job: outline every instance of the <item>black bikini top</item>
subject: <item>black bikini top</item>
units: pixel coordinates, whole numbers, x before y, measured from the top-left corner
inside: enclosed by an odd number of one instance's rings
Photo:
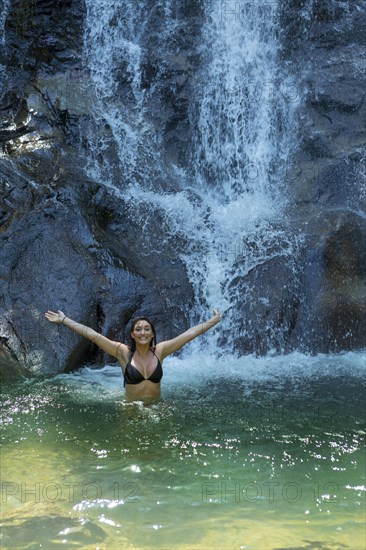
[[[149,378],[145,378],[142,374],[136,367],[131,364],[133,353],[130,352],[129,359],[124,372],[124,385],[129,384],[135,385],[147,380],[154,383],[159,383],[162,378],[163,374],[162,366],[158,358],[157,366]],[[151,350],[153,354],[157,357],[153,351]]]

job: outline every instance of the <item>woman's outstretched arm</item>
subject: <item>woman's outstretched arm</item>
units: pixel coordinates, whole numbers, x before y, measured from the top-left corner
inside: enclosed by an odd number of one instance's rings
[[[162,360],[169,355],[179,350],[186,344],[197,337],[204,333],[221,321],[221,317],[217,309],[215,307],[214,311],[214,315],[212,318],[205,322],[190,328],[186,331],[178,336],[170,340],[164,341],[157,345],[157,351],[159,351]]]
[[[60,309],[56,312],[50,311],[45,312],[45,317],[51,322],[63,325],[80,335],[85,337],[90,340],[107,353],[117,358],[118,359],[128,352],[128,348],[126,345],[119,342],[113,341],[100,334],[93,329],[70,319]]]

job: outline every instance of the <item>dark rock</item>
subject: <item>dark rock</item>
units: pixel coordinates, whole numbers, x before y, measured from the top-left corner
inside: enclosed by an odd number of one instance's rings
[[[364,244],[366,240],[366,223],[365,218],[349,211],[330,211],[311,226],[312,232],[305,243],[302,282],[302,298],[297,320],[296,329],[291,336],[291,347],[309,351],[315,350],[324,352],[357,349],[366,347],[366,334],[364,329],[366,321],[366,250]]]
[[[245,274],[233,276],[229,285],[229,293],[236,312],[234,319],[235,330],[222,334],[222,344],[226,345],[232,339],[234,350],[240,353],[285,353],[296,349],[306,352],[336,352],[342,350],[360,349],[366,346],[366,252],[366,222],[364,217],[346,210],[331,210],[303,228],[304,238],[297,251],[285,256],[279,254],[262,262]],[[240,273],[240,261],[235,270]]]
[[[79,367],[83,361],[108,360],[90,343],[63,327],[50,324],[42,315],[49,309],[62,309],[69,317],[123,340],[127,337],[126,326],[132,317],[147,313],[155,320],[161,336],[171,337],[175,325],[185,326],[187,311],[176,312],[175,307],[166,306],[184,292],[184,300],[189,301],[189,283],[183,284],[184,272],[174,247],[166,257],[157,242],[155,249],[141,233],[138,223],[133,224],[133,217],[122,216],[116,204],[109,212],[108,205],[100,206],[94,196],[94,208],[77,197],[74,190],[57,192],[23,180],[23,186],[11,188],[9,184],[4,186],[4,196],[12,196],[7,223],[3,223],[1,257],[0,301],[2,312],[1,376],[6,378],[17,372],[36,374],[40,372],[50,374]],[[86,216],[93,209],[93,216],[90,220],[93,236],[82,214],[84,209]],[[16,201],[23,205],[21,211],[11,212],[11,207],[16,208]],[[14,179],[15,174],[8,167],[8,180]],[[139,250],[135,262],[131,254],[132,250]],[[177,321],[172,324],[167,321],[172,314]],[[151,225],[157,217],[151,211]],[[158,228],[151,226],[152,236]],[[27,233],[21,230],[26,225]]]
[[[235,278],[230,285],[233,298],[235,295],[235,308],[240,312],[246,312],[241,316],[235,316],[235,333],[233,341],[234,351],[239,354],[252,353],[261,355],[269,353],[283,353],[290,350],[288,343],[292,332],[296,325],[300,296],[300,288],[299,281],[294,272],[294,264],[291,258],[279,255],[263,262],[255,267],[245,276]]]

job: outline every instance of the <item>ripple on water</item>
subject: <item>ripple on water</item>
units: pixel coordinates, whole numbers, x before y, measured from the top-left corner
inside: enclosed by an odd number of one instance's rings
[[[14,545],[26,548],[42,543],[44,547],[105,545],[144,548],[177,547],[177,541],[184,541],[185,548],[228,547],[302,547],[305,540],[348,547],[362,539],[362,518],[365,490],[360,480],[365,464],[363,449],[364,390],[359,358],[355,358],[355,370],[350,369],[351,356],[333,358],[315,359],[295,356],[284,359],[281,367],[279,359],[248,360],[248,370],[244,362],[222,363],[216,368],[213,359],[194,364],[191,359],[167,362],[163,401],[151,404],[124,402],[121,390],[121,376],[111,367],[97,370],[84,369],[78,373],[6,387],[3,393],[3,449],[2,453],[4,538],[2,545],[11,548],[11,533],[17,529]]]

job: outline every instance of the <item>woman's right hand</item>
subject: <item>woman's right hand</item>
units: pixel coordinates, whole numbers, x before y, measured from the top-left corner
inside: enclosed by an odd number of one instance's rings
[[[56,311],[58,312],[48,311],[45,313],[45,317],[51,322],[61,324],[65,318],[66,317],[64,313],[60,310]]]

